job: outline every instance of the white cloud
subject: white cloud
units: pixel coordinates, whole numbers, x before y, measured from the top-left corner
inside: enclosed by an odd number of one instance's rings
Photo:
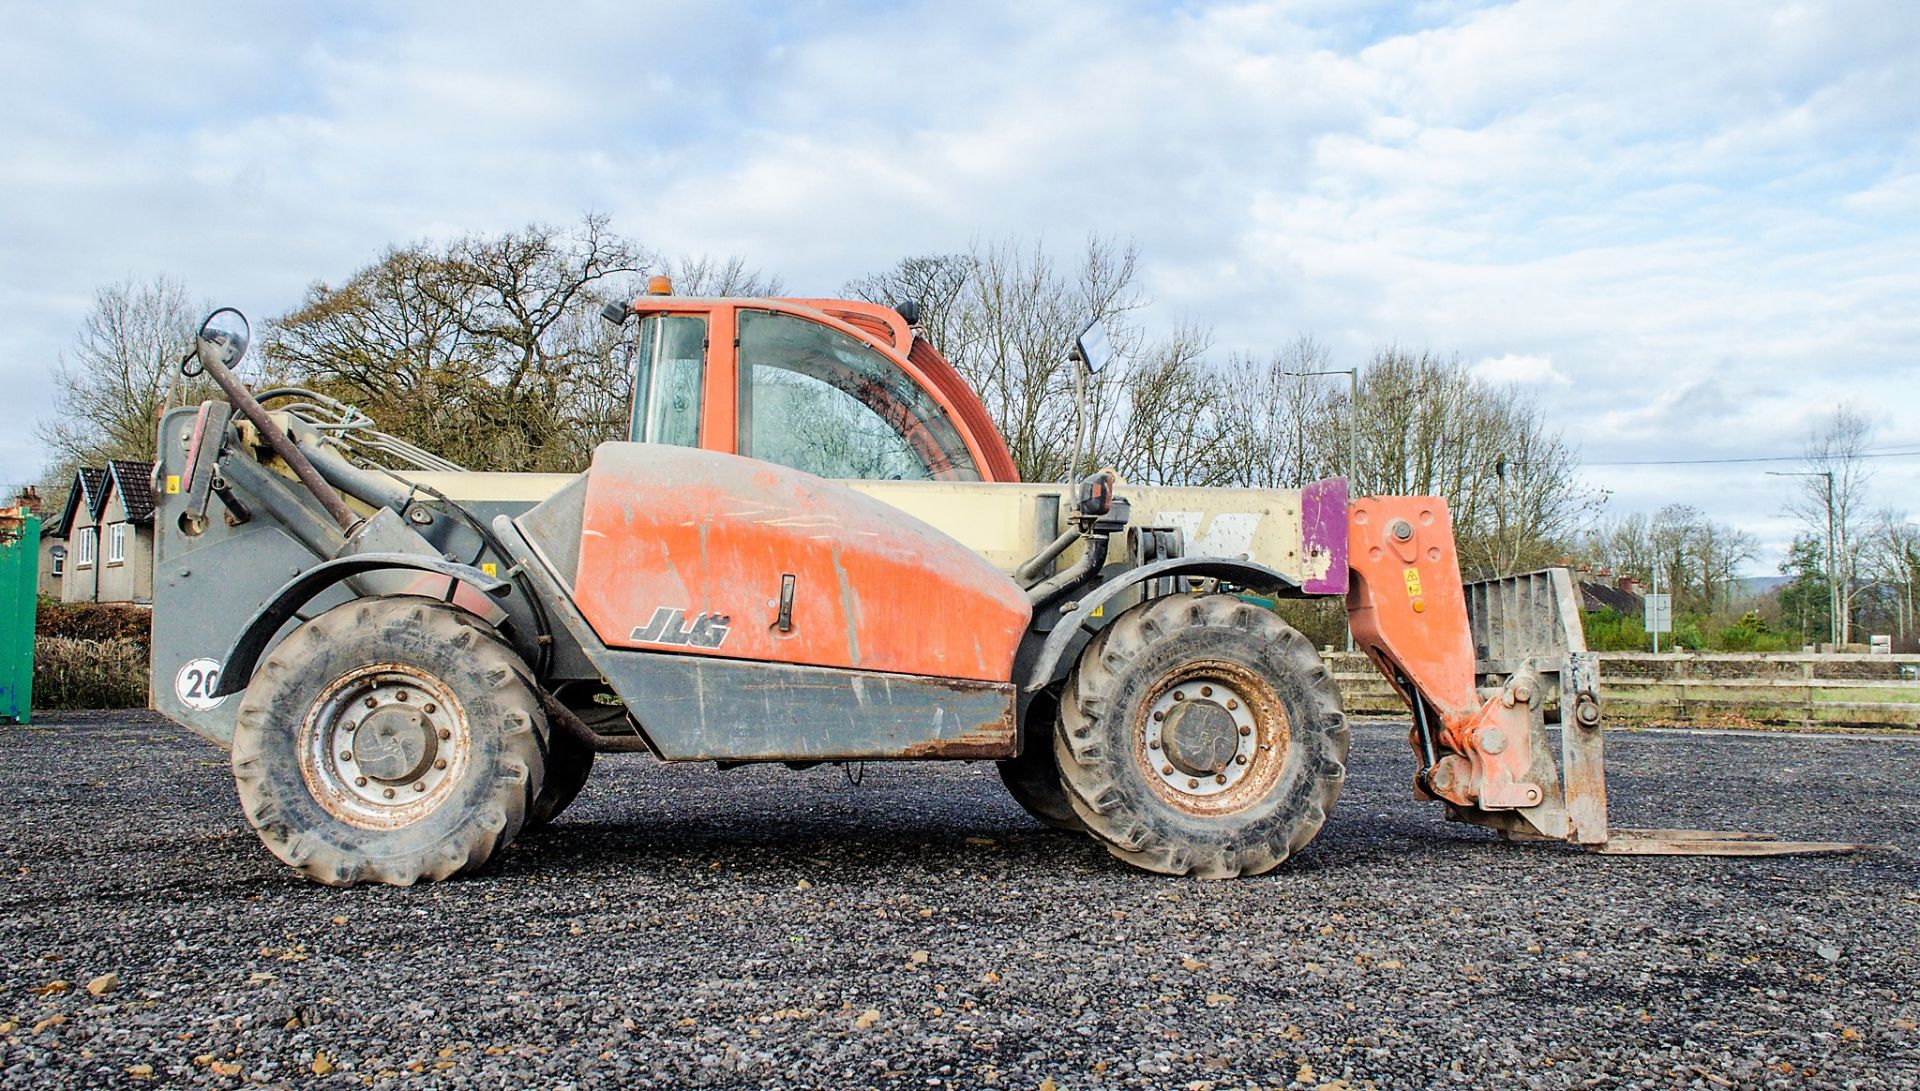
[[[1571,385],[1572,381],[1556,368],[1550,355],[1508,354],[1483,358],[1471,367],[1472,374],[1490,382],[1529,385],[1551,384],[1561,386]]]
[[[1040,233],[1065,246],[1095,230],[1140,241],[1156,320],[1212,323],[1220,349],[1261,351],[1310,331],[1351,363],[1389,341],[1459,354],[1493,376],[1539,386],[1549,418],[1597,464],[1654,448],[1672,458],[1792,451],[1810,416],[1840,400],[1883,406],[1882,435],[1920,443],[1920,413],[1884,392],[1919,383],[1920,89],[1909,73],[1920,30],[1903,0],[1843,5],[1644,0],[1600,8],[1525,0],[1508,3],[1140,5],[864,4],[827,19],[763,5],[639,7],[607,3],[363,8],[304,15],[237,4],[191,16],[126,3],[75,19],[54,7],[9,9],[0,59],[0,372],[28,416],[51,405],[45,373],[100,281],[170,270],[197,292],[265,314],[290,306],[308,281],[339,279],[392,243],[611,211],[616,227],[666,251],[738,252],[809,294],[912,254],[963,248],[973,237]],[[1594,466],[1620,507],[1664,503],[1664,478]],[[1691,489],[1728,522],[1769,519],[1739,487]],[[38,456],[20,427],[0,435],[0,482],[31,475]],[[1887,462],[1882,491],[1920,493],[1920,462]]]

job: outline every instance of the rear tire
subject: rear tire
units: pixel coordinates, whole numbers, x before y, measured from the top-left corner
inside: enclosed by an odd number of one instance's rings
[[[1029,708],[1027,721],[1022,728],[1025,738],[1020,756],[995,763],[1008,792],[1023,809],[1049,827],[1070,832],[1087,832],[1087,828],[1073,808],[1064,785],[1053,743],[1058,716],[1057,698],[1049,693],[1038,695]]]
[[[566,730],[557,730],[552,733],[546,761],[546,776],[539,794],[529,811],[524,829],[535,829],[550,823],[573,802],[589,777],[595,757],[595,749]]]
[[[243,812],[266,846],[285,863],[319,882],[341,886],[372,882],[406,886],[422,879],[439,880],[483,864],[519,832],[544,780],[546,719],[518,656],[455,608],[429,598],[399,597],[349,602],[303,624],[271,651],[254,674],[238,710],[231,760]]]
[[[1091,641],[1065,683],[1055,752],[1071,806],[1088,829],[1116,857],[1141,869],[1164,874],[1220,878],[1266,873],[1306,845],[1319,831],[1343,787],[1349,738],[1337,687],[1309,641],[1274,614],[1228,595],[1178,596],[1154,599],[1126,612]]]

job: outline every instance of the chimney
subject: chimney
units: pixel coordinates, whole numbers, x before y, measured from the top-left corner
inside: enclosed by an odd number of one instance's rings
[[[1636,577],[1630,575],[1624,575],[1619,578],[1617,585],[1618,589],[1628,594],[1637,595],[1641,594]]]

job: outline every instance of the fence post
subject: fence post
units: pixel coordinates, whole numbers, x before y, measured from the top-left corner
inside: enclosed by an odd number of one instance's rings
[[[0,719],[26,725],[31,719],[40,526],[40,520],[23,509],[0,513]]]

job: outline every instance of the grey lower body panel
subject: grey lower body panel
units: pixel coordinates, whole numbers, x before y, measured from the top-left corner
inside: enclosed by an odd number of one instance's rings
[[[1017,749],[1013,684],[960,681],[839,669],[717,659],[693,655],[596,648],[588,652],[663,760],[783,761],[953,759],[997,759],[1011,757]]]

